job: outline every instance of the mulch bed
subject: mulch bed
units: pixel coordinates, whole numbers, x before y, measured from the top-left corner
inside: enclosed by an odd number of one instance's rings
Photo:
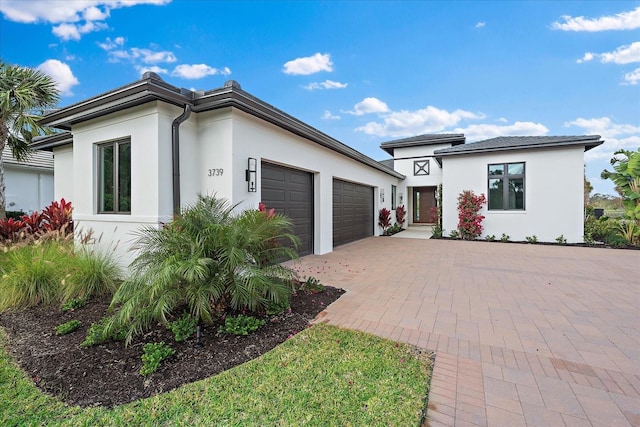
[[[105,298],[90,301],[85,307],[66,313],[55,307],[38,307],[0,314],[0,325],[8,334],[7,351],[43,392],[53,395],[71,405],[111,407],[168,391],[185,384],[212,376],[264,354],[308,326],[312,319],[345,292],[341,289],[326,287],[326,291],[314,294],[299,292],[291,298],[291,311],[275,316],[265,316],[266,324],[255,332],[247,336],[217,334],[219,323],[202,329],[201,347],[195,348],[195,337],[180,343],[176,343],[171,332],[160,325],[125,348],[122,342],[112,342],[88,348],[80,347],[90,325],[105,316],[110,300]],[[177,351],[156,372],[146,377],[139,374],[144,343],[163,341]],[[82,322],[82,327],[70,334],[62,336],[55,335],[55,326],[76,318]]]

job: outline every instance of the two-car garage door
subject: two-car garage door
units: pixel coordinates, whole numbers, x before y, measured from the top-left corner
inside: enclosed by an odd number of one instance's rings
[[[263,162],[261,168],[262,202],[269,208],[275,208],[277,212],[282,213],[289,217],[294,225],[293,233],[300,239],[301,246],[299,252],[301,256],[313,253],[314,240],[313,175],[308,172]],[[373,188],[371,187],[340,180],[333,179],[333,246],[337,246],[358,240],[373,235],[374,228],[373,201]]]

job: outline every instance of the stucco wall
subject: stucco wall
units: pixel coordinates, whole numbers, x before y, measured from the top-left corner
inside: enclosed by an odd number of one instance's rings
[[[6,208],[9,211],[22,211],[26,213],[33,211],[39,211],[50,204],[54,199],[54,184],[53,171],[41,169],[10,165],[6,163],[4,173],[5,184]]]
[[[406,188],[401,180],[323,147],[242,112],[233,110],[233,150],[232,154],[233,174],[233,203],[241,203],[241,208],[256,208],[261,199],[260,186],[256,193],[248,193],[244,172],[247,166],[247,158],[252,157],[258,159],[258,168],[262,160],[294,168],[312,172],[314,177],[314,253],[321,254],[333,251],[333,228],[332,195],[334,178],[363,184],[374,187],[374,216],[375,234],[379,235],[377,212],[384,207],[391,209],[391,185],[397,185],[397,191],[406,194]],[[384,202],[381,201],[379,190],[384,189]],[[257,179],[259,185],[261,177],[259,169]]]
[[[55,200],[59,200],[63,198],[67,201],[71,201],[75,206],[74,187],[74,177],[73,170],[74,166],[73,159],[73,145],[66,145],[53,149],[54,161],[54,195]]]
[[[406,176],[405,184],[409,187],[432,186],[438,186],[442,181],[442,169],[433,156],[434,150],[451,147],[450,143],[445,144],[427,145],[424,146],[397,148],[394,149],[394,169]],[[429,160],[429,175],[422,175],[414,176],[414,161]]]
[[[521,162],[526,162],[525,189],[525,211],[489,211],[486,207],[480,212],[486,217],[483,222],[484,230],[482,237],[494,234],[498,239],[504,233],[510,236],[511,241],[524,241],[526,236],[536,235],[539,241],[553,242],[562,234],[569,243],[583,242],[583,146],[573,148],[555,148],[544,150],[523,150],[490,154],[443,157],[443,221],[444,235],[448,236],[451,231],[457,228],[457,197],[463,190],[472,190],[477,194],[488,194],[488,183],[487,168],[489,164]]]
[[[126,111],[112,114],[74,126],[72,130],[74,141],[72,149],[64,147],[55,151],[56,196],[64,197],[74,202],[74,219],[77,227],[85,233],[91,230],[102,248],[115,254],[123,266],[128,265],[136,255],[128,250],[135,238],[135,232],[143,226],[156,226],[171,219],[173,212],[171,135],[171,123],[184,110],[167,104],[152,102]],[[226,109],[192,115],[180,126],[181,206],[192,204],[199,194],[216,195],[240,204],[238,209],[256,208],[260,200],[260,162],[264,160],[312,172],[314,176],[315,234],[314,252],[320,254],[332,251],[332,181],[334,177],[373,186],[375,190],[375,225],[378,210],[383,207],[391,208],[391,184],[396,185],[399,192],[406,194],[406,189],[400,180],[235,109]],[[129,138],[131,142],[131,214],[97,214],[97,144],[121,138]],[[245,177],[248,157],[256,158],[258,165],[258,193],[248,193]],[[385,188],[385,202],[380,201],[379,188]]]

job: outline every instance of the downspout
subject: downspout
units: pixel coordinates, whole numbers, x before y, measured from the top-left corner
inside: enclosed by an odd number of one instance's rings
[[[181,124],[189,118],[192,108],[190,104],[186,104],[183,113],[172,121],[172,160],[173,182],[173,213],[174,217],[180,213],[181,200],[180,189],[180,162],[179,139],[179,128]]]

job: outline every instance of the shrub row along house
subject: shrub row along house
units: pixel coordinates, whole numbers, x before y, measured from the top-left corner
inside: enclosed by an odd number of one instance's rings
[[[42,120],[43,124],[66,131],[34,141],[33,148],[52,151],[55,159],[55,197],[73,201],[76,230],[92,230],[101,237],[100,244],[115,248],[125,264],[135,256],[129,250],[134,232],[142,225],[159,225],[170,220],[181,208],[195,201],[198,194],[215,195],[238,204],[238,209],[257,208],[260,202],[290,217],[301,242],[300,255],[328,253],[339,245],[381,233],[376,224],[379,209],[407,206],[409,224],[432,222],[428,209],[436,204],[436,187],[442,183],[443,226],[446,232],[457,228],[456,196],[465,189],[487,194],[485,234],[509,234],[514,241],[535,233],[541,241],[552,241],[562,233],[570,243],[583,241],[583,152],[602,143],[599,136],[551,137],[504,137],[468,144],[461,134],[425,135],[382,143],[381,147],[394,157],[391,161],[378,162],[242,90],[238,83],[230,80],[221,88],[203,92],[174,87],[150,71],[140,80],[51,113]]]

